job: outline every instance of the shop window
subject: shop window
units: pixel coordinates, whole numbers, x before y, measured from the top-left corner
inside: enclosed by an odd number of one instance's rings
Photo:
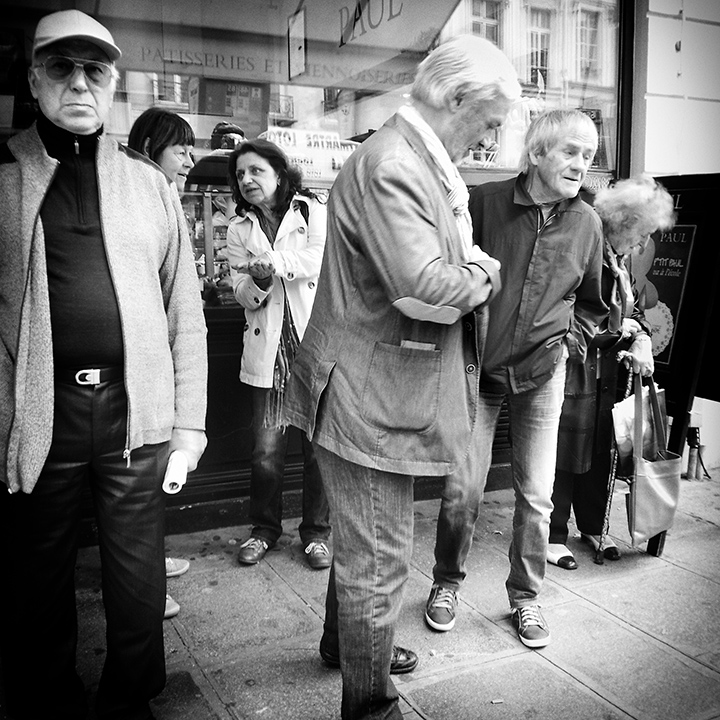
[[[472,0],[472,33],[485,38],[500,46],[501,2],[494,0]]]
[[[122,78],[106,130],[123,143],[136,116],[156,104],[184,115],[196,133],[196,159],[209,155],[212,130],[221,120],[240,126],[249,139],[266,133],[284,143],[290,155],[302,161],[307,180],[317,188],[329,190],[349,141],[364,141],[407,101],[418,62],[437,44],[466,32],[480,35],[499,45],[517,68],[524,94],[483,150],[469,150],[461,170],[471,185],[516,170],[527,126],[538,113],[553,107],[575,107],[587,111],[595,120],[602,139],[594,170],[604,183],[615,172],[618,122],[618,48],[621,18],[629,15],[618,0],[411,0],[316,0],[304,4],[304,18],[288,30],[287,4],[269,0],[254,0],[246,13],[221,12],[221,3],[199,3],[195,0],[160,0],[142,7],[133,0],[112,0],[110,12],[104,3],[98,4],[98,17],[110,30],[124,53],[117,64]],[[0,93],[0,133],[11,134],[24,125],[33,105],[26,79],[28,60],[25,39],[32,36],[38,10],[20,21],[12,20],[2,40],[14,72],[6,72]],[[291,40],[302,45],[304,65],[290,68]],[[50,12],[57,3],[52,0],[35,0],[34,7]],[[66,6],[81,6],[79,0],[68,0]]]

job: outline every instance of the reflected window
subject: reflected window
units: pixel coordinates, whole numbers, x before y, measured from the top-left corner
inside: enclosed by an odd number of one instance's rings
[[[507,174],[516,170],[526,129],[537,114],[548,108],[578,107],[593,117],[601,139],[593,171],[610,176],[615,169],[618,119],[618,80],[619,0],[353,0],[317,0],[303,4],[303,21],[288,27],[288,12],[298,6],[290,0],[253,0],[244,13],[228,13],[223,3],[199,3],[195,0],[160,0],[142,5],[133,0],[116,0],[97,4],[97,18],[109,28],[123,53],[117,64],[121,79],[106,132],[124,143],[134,120],[148,107],[160,106],[181,114],[192,125],[197,139],[194,153],[199,161],[212,152],[211,135],[218,122],[237,124],[249,139],[264,134],[282,144],[316,189],[328,190],[354,143],[364,141],[407,101],[417,66],[433,46],[466,32],[484,37],[501,47],[515,66],[523,89],[522,99],[512,109],[505,124],[494,132],[482,149],[469,150],[462,170]],[[0,126],[9,133],[28,124],[30,88],[6,86],[0,106]],[[33,35],[36,13],[28,13],[26,21],[9,30],[7,54],[28,64],[24,39]],[[291,50],[302,48],[303,64],[290,71]],[[35,0],[32,6],[50,12],[57,3],[52,0]],[[217,184],[224,184],[225,169],[221,165]],[[13,77],[26,78],[26,72],[16,72]]]
[[[581,10],[579,14],[578,41],[579,76],[582,81],[599,81],[599,35],[600,13],[596,11]]]
[[[485,38],[495,43],[496,45],[501,46],[500,39],[501,2],[494,0],[472,0],[472,33]]]
[[[551,13],[547,10],[532,8],[530,12],[529,35],[529,82],[541,88],[545,88],[548,84],[549,60],[551,32]]]
[[[187,107],[188,103],[188,78],[177,74],[162,74],[152,73],[151,76],[153,97],[156,104],[168,104]]]

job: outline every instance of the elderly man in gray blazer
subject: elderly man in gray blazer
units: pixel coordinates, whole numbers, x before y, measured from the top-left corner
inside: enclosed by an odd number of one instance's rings
[[[330,195],[328,237],[313,313],[295,362],[286,408],[288,421],[306,431],[314,442],[336,532],[321,655],[338,658],[343,677],[342,719],[401,718],[397,692],[389,678],[394,653],[394,631],[412,551],[414,476],[447,476],[467,454],[473,430],[488,302],[499,289],[498,264],[474,245],[467,205],[468,193],[455,164],[504,120],[520,89],[514,68],[499,48],[481,38],[459,37],[439,46],[419,65],[410,101],[358,149],[343,166]]]

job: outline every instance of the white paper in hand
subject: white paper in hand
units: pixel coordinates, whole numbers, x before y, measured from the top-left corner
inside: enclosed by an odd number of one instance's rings
[[[186,481],[188,469],[188,463],[185,455],[182,451],[176,450],[170,454],[163,482],[163,490],[168,494],[176,494],[181,490]]]

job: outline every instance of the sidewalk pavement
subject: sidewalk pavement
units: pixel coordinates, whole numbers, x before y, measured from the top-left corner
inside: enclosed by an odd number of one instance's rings
[[[712,470],[712,481],[683,481],[678,515],[659,558],[629,547],[623,483],[613,497],[611,532],[624,555],[620,561],[594,565],[594,552],[576,537],[569,541],[581,568],[572,572],[548,565],[541,603],[552,633],[552,644],[538,651],[522,646],[512,629],[504,586],[513,503],[511,490],[487,492],[477,525],[455,629],[447,634],[430,631],[423,622],[424,605],[430,589],[438,500],[416,501],[414,555],[396,642],[417,652],[421,660],[415,673],[394,677],[406,720],[627,720],[711,720],[720,716],[720,469]],[[191,559],[190,572],[168,580],[168,590],[181,606],[180,615],[165,624],[168,682],[165,690],[152,704],[157,720],[334,720],[340,717],[341,673],[324,665],[318,656],[328,572],[309,569],[296,533],[297,519],[288,519],[280,544],[257,566],[239,566],[236,553],[249,531],[246,525],[167,537],[169,555]],[[78,600],[81,628],[78,668],[92,692],[96,687],[104,655],[104,633],[97,548],[82,549],[78,569]]]

